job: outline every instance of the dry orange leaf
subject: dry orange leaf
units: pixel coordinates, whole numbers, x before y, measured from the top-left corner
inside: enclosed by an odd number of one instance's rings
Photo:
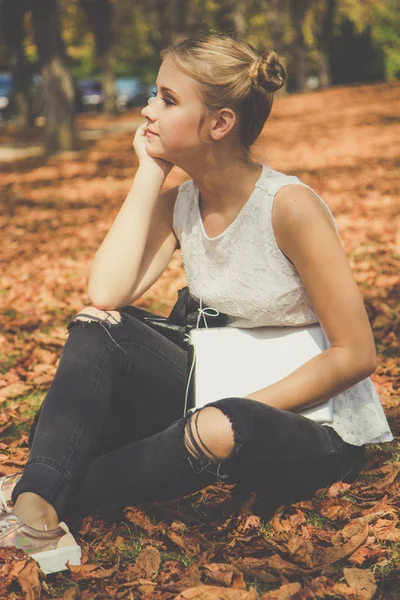
[[[347,582],[359,595],[361,600],[371,600],[377,589],[377,587],[374,574],[370,570],[355,568],[344,568],[343,572]]]
[[[41,586],[39,578],[39,568],[38,564],[34,560],[29,560],[24,567],[20,572],[18,576],[18,582],[21,588],[22,592],[24,596],[24,600],[40,600],[41,596]]]
[[[351,539],[340,547],[334,547],[326,549],[322,554],[322,557],[319,564],[330,564],[342,559],[351,554],[360,546],[364,543],[368,535],[368,531],[369,527],[367,523],[362,526],[361,524],[357,533],[355,533]]]
[[[258,600],[258,594],[254,588],[250,588],[250,591],[230,589],[214,586],[200,586],[185,590],[185,591],[175,596],[174,600]]]
[[[301,589],[301,585],[297,582],[285,584],[279,588],[275,590],[265,593],[262,595],[260,600],[289,600]]]
[[[67,562],[68,567],[72,574],[72,579],[75,581],[79,581],[93,578],[94,579],[102,579],[112,576],[118,569],[118,565],[108,569],[103,569],[98,565],[94,564],[74,565],[70,565],[69,566]]]
[[[135,565],[141,573],[142,572],[145,579],[150,579],[156,574],[159,569],[161,562],[161,558],[159,550],[156,548],[150,546],[143,549],[136,560]]]
[[[201,566],[203,572],[206,582],[224,585],[236,589],[245,589],[246,587],[242,572],[237,568],[229,564],[219,563],[212,563]]]

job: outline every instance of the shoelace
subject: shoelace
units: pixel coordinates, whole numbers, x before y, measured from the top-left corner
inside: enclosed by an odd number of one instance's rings
[[[197,309],[198,313],[197,323],[196,324],[196,328],[199,328],[200,322],[203,317],[204,325],[205,323],[205,328],[208,328],[207,320],[206,317],[216,317],[220,314],[218,310],[214,308],[210,307],[203,308],[202,302],[202,298],[200,298],[200,307]]]
[[[13,512],[12,511],[11,507],[10,509],[5,499],[2,491],[3,483],[5,482],[6,478],[7,477],[3,477],[1,478],[0,479],[0,507],[2,507],[2,512],[4,511],[9,513]]]
[[[6,533],[12,526],[15,521],[11,516],[7,516],[1,521],[0,522],[0,532],[2,533]]]

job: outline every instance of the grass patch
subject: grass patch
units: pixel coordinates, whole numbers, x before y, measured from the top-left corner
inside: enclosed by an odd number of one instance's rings
[[[400,542],[381,542],[381,546],[387,548],[390,558],[382,561],[377,562],[371,566],[371,570],[377,575],[383,578],[390,575],[393,570],[398,570],[400,557]]]
[[[16,439],[20,439],[23,434],[28,434],[31,428],[35,415],[43,400],[46,392],[36,391],[7,401],[2,404],[3,411],[9,408],[15,408],[16,405],[21,404],[17,409],[17,417],[13,422],[13,424],[0,435],[0,440],[10,442]]]
[[[7,354],[2,353],[1,355],[0,353],[0,374],[5,374],[12,368],[17,364],[20,355],[19,353],[15,353]]]
[[[261,595],[279,588],[282,584],[282,582],[278,582],[274,583],[263,582],[255,578],[251,580],[246,582],[246,590],[249,591],[253,587],[256,591],[259,596],[263,596]]]
[[[336,531],[337,528],[332,521],[328,518],[323,516],[319,513],[315,511],[311,511],[305,510],[306,524],[316,529],[321,529],[325,530]]]

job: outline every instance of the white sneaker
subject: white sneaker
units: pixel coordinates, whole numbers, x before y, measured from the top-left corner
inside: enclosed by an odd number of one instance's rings
[[[16,515],[12,514],[2,513],[0,516],[0,547],[15,547],[24,551],[37,561],[44,574],[54,573],[67,569],[66,563],[68,562],[72,565],[81,565],[81,549],[70,532],[66,524],[62,522],[56,529],[45,531],[37,530],[26,525],[21,522]]]

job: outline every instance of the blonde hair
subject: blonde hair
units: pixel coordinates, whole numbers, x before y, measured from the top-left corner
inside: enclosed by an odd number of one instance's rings
[[[286,73],[274,51],[260,52],[248,43],[217,33],[181,37],[170,46],[161,52],[162,59],[171,58],[179,69],[200,84],[204,103],[208,111],[212,112],[225,107],[233,108],[238,117],[238,125],[239,141],[246,154],[261,132],[271,110],[273,101],[273,93],[284,85]]]

